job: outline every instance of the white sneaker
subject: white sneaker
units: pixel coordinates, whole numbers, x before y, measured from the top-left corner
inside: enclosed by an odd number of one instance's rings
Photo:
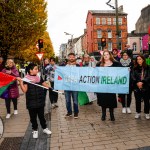
[[[122,113],[126,113],[126,108],[124,108],[126,107],[122,108]]]
[[[131,110],[128,106],[127,109],[127,113],[129,113],[130,115],[131,111]]]
[[[6,119],[9,119],[11,115],[12,114],[7,114],[6,117]]]
[[[47,128],[43,130],[43,134],[44,133],[49,135],[53,133]]]
[[[34,131],[32,132],[33,134],[33,138],[38,138],[38,131]]]
[[[135,118],[136,119],[140,118],[140,113],[136,113]]]
[[[145,117],[148,121],[150,119],[150,115],[149,114],[145,114]]]
[[[14,114],[17,115],[18,114],[18,110],[14,110]]]
[[[55,105],[53,104],[51,104],[51,108],[55,108]]]
[[[55,107],[58,107],[58,104],[56,103],[54,103]]]

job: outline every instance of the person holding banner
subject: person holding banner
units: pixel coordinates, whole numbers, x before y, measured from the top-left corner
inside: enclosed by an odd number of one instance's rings
[[[102,111],[102,115],[101,119],[102,121],[106,120],[106,109],[109,108],[110,115],[110,119],[111,121],[115,121],[114,112],[114,108],[117,108],[117,102],[116,93],[97,93],[97,102],[100,107],[101,105]],[[110,51],[106,50],[104,50],[102,57],[101,62],[97,64],[97,67],[119,67],[122,65],[114,59]]]
[[[133,82],[131,77],[131,73],[133,68],[133,63],[127,52],[128,51],[123,51],[122,54],[122,58],[120,60],[121,65],[124,67],[129,67],[130,69],[130,75],[129,90],[129,94],[119,94],[119,97],[121,98],[122,108],[123,106],[122,110],[122,113],[126,113],[126,112],[130,114],[131,113],[130,104],[131,106],[132,92],[132,88]]]
[[[54,77],[56,66],[55,62],[55,58],[53,57],[51,57],[50,60],[50,64],[47,69],[47,79],[50,83],[51,87],[54,88]],[[57,108],[58,106],[57,102],[58,100],[58,93],[54,91],[51,89],[49,89],[49,96],[52,108]]]
[[[16,115],[18,114],[17,105],[17,99],[19,96],[19,91],[17,83],[17,81],[16,81],[11,85],[10,86],[6,92],[7,92],[7,93],[4,98],[5,98],[5,103],[7,111],[6,119],[7,118],[8,120],[11,116],[11,109],[10,111],[11,102],[12,100],[14,107],[14,114]],[[15,64],[13,60],[11,59],[7,59],[6,63],[6,67],[2,70],[2,72],[8,74],[12,76],[19,77],[19,73],[15,66]]]
[[[66,113],[65,117],[70,117],[72,116],[72,112],[71,97],[72,97],[73,102],[74,114],[74,118],[77,119],[78,117],[79,110],[78,107],[78,91],[65,91],[67,90],[64,91],[65,95],[66,102],[67,114]],[[80,65],[76,64],[76,60],[75,55],[74,53],[69,53],[68,56],[68,62],[66,66],[72,67],[76,67]]]
[[[150,98],[149,94],[150,90],[150,67],[146,64],[146,60],[145,60],[144,56],[140,55],[138,55],[135,60],[135,65],[133,69],[133,76],[134,88],[134,92],[136,103],[136,112],[135,119],[136,119],[140,118],[141,114],[141,102],[142,98],[144,102],[144,109],[145,117],[146,119],[150,119],[149,108],[150,110]]]
[[[87,54],[85,54],[83,58],[83,64],[84,68],[85,66],[89,66],[90,56]]]
[[[32,124],[33,134],[33,138],[38,138],[38,132],[37,115],[38,117],[41,125],[43,129],[43,133],[47,134],[51,134],[52,132],[47,128],[46,121],[44,115],[45,97],[44,90],[43,88],[36,85],[34,84],[42,85],[48,88],[50,87],[44,81],[44,80],[37,75],[38,73],[38,66],[36,64],[32,63],[31,62],[28,66],[27,70],[28,74],[24,77],[32,82],[28,83],[30,82],[23,82],[21,78],[17,78],[20,83],[21,88],[24,93],[26,93],[26,106],[28,110],[30,118],[30,120]]]

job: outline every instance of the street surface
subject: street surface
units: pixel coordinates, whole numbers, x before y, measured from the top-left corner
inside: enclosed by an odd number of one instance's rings
[[[72,117],[68,118],[64,118],[66,112],[64,95],[59,94],[59,107],[51,110],[51,116],[47,117],[47,114],[50,114],[49,103],[48,99],[45,111],[46,118],[48,125],[52,132],[51,136],[44,135],[40,127],[39,130],[39,139],[36,140],[32,138],[32,133],[31,124],[29,124],[29,118],[28,113],[26,109],[25,102],[25,97],[21,91],[20,93],[20,97],[18,101],[18,108],[19,114],[15,116],[14,114],[10,119],[5,119],[6,112],[4,100],[0,99],[0,114],[3,119],[4,123],[4,132],[3,136],[0,140],[0,150],[6,150],[13,147],[16,150],[27,150],[31,149],[48,150],[92,150],[114,150],[137,149],[146,150],[150,149],[150,120],[146,120],[143,113],[141,119],[134,119],[135,112],[134,99],[132,101],[131,109],[133,114],[121,114],[121,105],[122,104],[118,103],[118,107],[115,111],[116,122],[109,121],[109,112],[107,112],[107,117],[106,121],[101,121],[101,111],[99,106],[97,106],[96,101],[91,105],[80,106],[80,111],[78,120]],[[142,105],[142,111],[143,109],[143,103]]]

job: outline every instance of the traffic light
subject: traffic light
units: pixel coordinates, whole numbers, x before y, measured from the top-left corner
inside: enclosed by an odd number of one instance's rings
[[[102,38],[101,41],[101,46],[104,47],[106,46],[106,38]]]
[[[39,39],[38,42],[39,49],[43,48],[43,39]]]

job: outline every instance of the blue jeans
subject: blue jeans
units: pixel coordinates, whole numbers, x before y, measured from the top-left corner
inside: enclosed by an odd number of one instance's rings
[[[78,113],[79,112],[78,107],[78,92],[76,91],[65,91],[66,106],[68,113],[72,114],[72,109],[71,100],[71,96],[72,96],[74,111],[74,113]]]

